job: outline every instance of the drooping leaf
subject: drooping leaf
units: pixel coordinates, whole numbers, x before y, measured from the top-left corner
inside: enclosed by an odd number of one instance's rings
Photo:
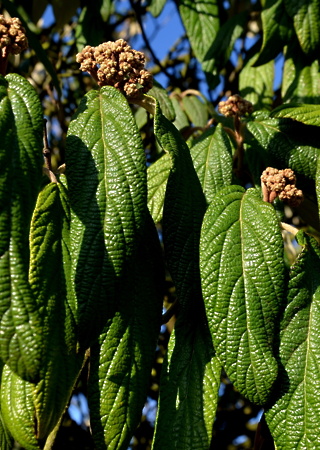
[[[203,134],[199,140],[190,150],[194,166],[198,176],[208,204],[213,200],[216,193],[223,187],[231,184],[232,180],[232,171],[233,167],[232,158],[232,147],[228,136],[221,125],[221,123],[214,128],[212,128]]]
[[[292,168],[295,172],[309,178],[315,179],[317,157],[319,152],[318,137],[317,128],[305,125],[291,119],[270,117],[266,114],[256,114],[255,120],[247,122],[247,130],[251,133],[246,136],[246,143],[252,150],[261,148],[267,153],[268,161],[268,165],[279,169],[287,167]]]
[[[161,380],[158,410],[153,446],[153,450],[161,450],[165,448],[169,450],[178,448],[189,449],[201,449],[205,450],[209,448],[212,434],[212,426],[214,422],[220,384],[221,365],[212,348],[211,339],[206,325],[200,326],[197,322],[198,317],[194,316],[194,322],[186,322],[179,318],[175,325],[175,329],[170,337],[168,352],[161,370]]]
[[[61,417],[66,407],[83,362],[84,357],[83,352],[78,352],[76,321],[67,294],[71,262],[70,257],[70,213],[67,192],[61,184],[55,183],[49,183],[39,195],[33,215],[30,236],[30,263],[29,280],[33,294],[36,299],[41,311],[42,349],[40,375],[40,381],[31,387],[33,395],[34,411],[34,417],[31,425],[35,427],[36,436],[39,441],[46,439]]]
[[[280,360],[283,367],[279,381],[277,401],[266,413],[267,422],[277,447],[284,450],[317,448],[319,440],[318,426],[320,418],[318,395],[320,381],[319,376],[320,355],[319,342],[320,306],[320,249],[318,243],[311,237],[300,231],[296,236],[297,241],[302,247],[302,251],[291,269],[288,291],[288,303],[281,323],[280,342]]]
[[[161,113],[158,107],[154,119],[154,128],[156,137],[160,145],[169,155],[172,161],[172,167],[167,183],[162,224],[164,245],[168,267],[175,285],[178,301],[179,314],[167,357],[167,362],[162,371],[159,407],[153,449],[193,448],[206,449],[210,443],[220,379],[221,368],[215,356],[207,326],[201,292],[199,268],[199,234],[202,220],[206,207],[206,201],[198,178],[194,169],[189,149],[178,131]]]
[[[175,120],[175,116],[176,116],[174,108],[166,90],[158,83],[154,81],[154,84],[151,90],[148,91],[148,95],[152,96],[158,100],[164,115],[166,116],[168,120],[173,121]]]
[[[150,166],[147,171],[148,181],[148,204],[149,210],[155,223],[160,222],[162,218],[163,212],[163,207],[168,176],[172,165],[171,159],[169,154],[165,153],[162,157]]]
[[[213,86],[218,84],[220,80],[219,74],[226,64],[230,57],[232,51],[237,40],[243,33],[247,23],[248,15],[248,11],[243,11],[233,16],[219,28],[215,38],[212,41],[204,60],[203,68],[206,73],[208,82]]]
[[[180,130],[186,127],[190,126],[188,119],[188,118],[180,103],[178,99],[173,96],[172,95],[171,99],[175,112],[176,118],[174,122],[174,124],[178,130]]]
[[[139,131],[137,127],[126,99],[113,87],[105,87],[98,91],[91,91],[84,97],[74,118],[71,122],[68,133],[66,155],[67,175],[71,212],[71,256],[72,264],[71,273],[74,295],[77,300],[77,319],[82,346],[86,349],[90,341],[98,336],[104,326],[107,319],[114,314],[114,310],[117,299],[117,290],[121,283],[121,278],[126,270],[126,265],[134,253],[139,240],[143,238],[143,227],[147,211],[146,169],[145,156]]]
[[[197,96],[193,95],[187,95],[183,97],[182,102],[185,111],[191,123],[196,127],[205,127],[207,123],[208,119],[208,111],[207,107]]]
[[[162,305],[162,285],[164,278],[161,250],[158,237],[152,219],[148,216],[145,226],[144,237],[136,251],[135,256],[122,282],[122,287],[118,293],[116,313],[109,320],[99,339],[98,343],[92,346],[91,351],[89,387],[89,402],[93,435],[96,447],[100,449],[126,449],[139,422],[146,397],[157,339],[159,334]]]
[[[239,77],[239,93],[242,97],[251,102],[256,110],[267,109],[271,109],[273,101],[274,62],[273,60],[265,64],[255,67],[255,63],[257,59],[257,55],[254,55],[241,70]]]
[[[3,418],[3,413],[1,409],[1,400],[0,403],[0,448],[3,450],[12,450],[14,443],[13,438],[8,429]],[[1,363],[0,361],[1,373],[2,376],[3,365],[2,361]]]
[[[211,0],[208,2],[204,2],[201,0],[179,0],[178,4],[181,17],[193,51],[197,59],[202,63],[204,72],[207,72],[209,67],[211,70],[211,62],[208,53],[215,39],[220,26],[219,11],[219,2],[216,0]]]
[[[285,7],[289,15],[293,20],[295,30],[298,37],[301,48],[307,54],[312,53],[319,49],[320,39],[320,4],[319,0],[284,0]]]
[[[305,56],[297,42],[292,42],[285,52],[285,60],[283,72],[283,79],[281,91],[282,97],[284,102],[297,102],[311,104],[320,104],[320,77],[319,62],[317,59],[311,60]]]
[[[320,126],[320,105],[315,105],[293,104],[285,104],[275,109],[271,112],[270,117],[283,118],[289,118],[308,125],[316,126]]]
[[[258,57],[255,62],[256,67],[262,65],[274,60],[279,53],[283,51],[283,47],[288,43],[292,34],[292,21],[285,8],[283,0],[267,0],[265,5],[261,13],[261,17],[263,33],[263,43]]]
[[[28,282],[29,248],[28,240],[31,216],[34,208],[42,175],[42,137],[43,127],[42,108],[36,92],[26,80],[18,75],[12,74],[0,79],[0,133],[1,137],[0,152],[1,167],[0,172],[0,232],[1,238],[0,251],[0,353],[2,360],[8,363],[13,370],[23,377],[35,379],[38,375],[40,359],[41,331],[37,306]]]
[[[263,404],[268,400],[278,372],[278,366],[274,354],[274,333],[284,293],[284,269],[282,237],[277,217],[272,206],[262,201],[255,190],[244,191],[242,187],[230,186],[221,190],[209,207],[204,218],[201,234],[200,251],[200,263],[202,286],[209,326],[215,350],[231,381],[235,384],[236,388],[252,402]]]

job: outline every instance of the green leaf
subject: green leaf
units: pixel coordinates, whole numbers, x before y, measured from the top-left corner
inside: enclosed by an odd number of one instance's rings
[[[152,96],[158,100],[164,115],[165,115],[168,120],[173,121],[175,120],[175,116],[176,116],[174,108],[166,90],[158,83],[154,81],[154,84],[151,90],[149,90],[148,95]]]
[[[320,104],[320,77],[319,60],[311,60],[304,55],[297,42],[292,42],[285,52],[285,60],[283,72],[283,80],[281,93],[284,102],[296,102],[312,104]]]
[[[291,119],[279,118],[274,118],[261,114],[257,114],[254,121],[247,122],[247,130],[251,133],[246,136],[246,144],[254,150],[260,147],[265,150],[269,159],[268,164],[279,169],[289,167],[297,173],[314,179],[316,171],[316,163],[319,151],[316,129],[299,123]]]
[[[39,444],[35,436],[34,422],[34,412],[32,390],[32,383],[26,381],[20,378],[17,374],[10,370],[9,366],[5,365],[2,373],[1,386],[1,408],[6,427],[15,440],[27,450],[41,450]]]
[[[161,380],[158,413],[152,450],[172,449],[181,448],[185,450],[199,449],[208,450],[212,435],[212,426],[214,422],[220,384],[221,365],[213,351],[210,335],[208,333],[206,324],[197,322],[197,315],[193,321],[188,322],[179,318],[175,325],[175,329],[170,337],[168,352],[161,370]]]
[[[320,37],[320,0],[283,0],[288,13],[293,20],[296,33],[298,37],[301,48],[307,54],[312,53],[319,49]]]
[[[91,340],[96,338],[102,330],[108,318],[113,315],[117,300],[117,290],[121,285],[121,278],[126,271],[127,264],[134,253],[139,242],[143,237],[143,228],[147,210],[147,185],[145,156],[139,131],[126,99],[113,87],[105,87],[98,91],[92,90],[84,97],[75,116],[71,122],[68,132],[66,155],[67,175],[71,212],[71,278],[78,311],[77,316],[81,343],[86,349]]]
[[[30,249],[31,253],[29,279],[34,298],[36,298],[41,311],[42,349],[40,375],[40,381],[31,387],[33,393],[34,417],[30,426],[35,427],[36,436],[39,441],[46,439],[61,417],[66,407],[83,362],[83,352],[78,352],[77,345],[77,333],[73,308],[67,301],[67,288],[71,264],[70,257],[70,213],[67,192],[63,186],[57,183],[49,183],[39,195],[33,216],[30,234]]]
[[[211,70],[211,62],[209,58],[209,51],[217,35],[220,25],[218,0],[211,0],[208,2],[204,2],[201,0],[179,0],[178,4],[181,17],[183,23],[193,51],[196,57],[203,66],[203,69],[206,73],[210,67]]]
[[[196,144],[190,150],[194,166],[198,176],[208,204],[213,200],[217,192],[223,187],[232,184],[232,172],[233,168],[232,155],[232,148],[230,140],[220,123],[215,128],[211,128],[203,134]]]
[[[270,204],[263,202],[255,190],[251,189],[246,192],[239,186],[230,186],[221,190],[207,210],[203,222],[200,245],[200,264],[202,287],[210,330],[215,350],[230,379],[241,393],[254,403],[263,404],[268,400],[278,372],[278,365],[273,353],[275,329],[283,297],[284,275],[283,246],[281,232],[275,211]]]
[[[162,221],[163,207],[168,177],[172,166],[172,162],[169,154],[166,153],[154,163],[148,167],[147,173],[148,179],[148,207],[153,219],[155,223]]]
[[[38,97],[32,86],[23,78],[18,75],[12,74],[0,79],[0,133],[1,137],[0,152],[1,167],[0,172],[0,233],[1,237],[0,252],[0,354],[3,361],[7,362],[13,370],[23,377],[35,379],[38,375],[40,359],[41,335],[41,328],[39,324],[39,315],[36,302],[32,295],[28,281],[29,259],[29,231],[31,217],[36,201],[42,176],[42,139],[43,127],[42,108]]]
[[[289,118],[305,124],[305,125],[320,126],[320,105],[315,105],[293,104],[284,104],[275,109],[271,112],[270,117],[283,118]]]
[[[162,284],[164,280],[164,272],[160,244],[152,219],[148,216],[145,225],[144,236],[129,267],[118,294],[116,311],[99,338],[99,342],[91,347],[90,370],[90,375],[88,388],[91,422],[96,448],[103,449],[126,449],[135,430],[141,418],[141,414],[146,398],[157,339],[159,334],[162,305]]]
[[[248,11],[244,11],[233,16],[218,29],[215,39],[211,40],[211,44],[205,57],[205,61],[203,65],[203,68],[207,76],[208,81],[213,85],[217,85],[220,81],[219,74],[226,64],[229,59],[235,43],[237,40],[243,33],[247,24],[248,16]]]
[[[7,426],[6,425],[3,417],[3,413],[1,409],[1,400],[0,403],[0,448],[3,450],[12,450],[14,443],[13,438],[9,431]],[[3,364],[4,363],[0,362],[1,374],[2,377]]]
[[[183,107],[191,123],[196,127],[205,127],[208,121],[208,111],[207,107],[199,98],[194,95],[187,95],[183,97],[182,102]]]
[[[153,17],[158,17],[161,13],[166,3],[166,0],[150,0],[148,5],[147,10],[151,13]]]
[[[239,92],[240,96],[251,102],[256,110],[260,109],[271,109],[273,102],[274,90],[273,92],[274,70],[274,61],[272,60],[266,64],[255,67],[255,63],[257,60],[257,55],[254,55],[241,70],[239,77]]]
[[[261,17],[263,33],[263,43],[258,57],[254,64],[257,66],[263,65],[274,60],[279,53],[283,51],[283,47],[288,43],[292,33],[292,22],[285,8],[283,0],[267,0],[264,8],[261,13]]]
[[[317,448],[319,440],[318,426],[320,418],[319,401],[318,391],[320,382],[319,376],[320,356],[319,340],[320,308],[320,249],[318,243],[311,237],[300,231],[296,236],[298,243],[303,247],[301,252],[291,269],[288,291],[288,302],[281,325],[280,342],[280,361],[283,368],[279,382],[281,387],[277,390],[278,395],[276,403],[266,412],[266,419],[277,447],[284,450]]]
[[[199,236],[202,220],[206,207],[206,201],[198,178],[194,169],[189,149],[178,131],[161,113],[158,106],[154,117],[154,128],[156,137],[161,147],[171,156],[172,168],[168,179],[163,212],[163,238],[167,264],[175,286],[178,300],[179,318],[176,324],[174,339],[171,343],[166,365],[163,367],[156,435],[153,446],[157,448],[209,448],[220,380],[220,365],[215,357],[210,336],[208,332],[201,292],[199,268]]]
[[[182,129],[190,126],[188,118],[180,103],[178,99],[174,97],[170,97],[175,111],[176,118],[174,122],[174,124],[178,130],[182,130]]]

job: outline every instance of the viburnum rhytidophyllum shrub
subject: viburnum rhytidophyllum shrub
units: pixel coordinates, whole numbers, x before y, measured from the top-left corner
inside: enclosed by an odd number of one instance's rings
[[[27,449],[51,448],[62,416],[84,364],[89,363],[88,395],[92,435],[97,449],[126,449],[138,424],[147,391],[160,324],[173,315],[177,316],[162,370],[158,412],[153,449],[206,449],[210,446],[222,368],[238,391],[252,402],[264,407],[267,424],[278,449],[317,448],[319,408],[319,285],[320,249],[314,237],[285,223],[281,213],[283,202],[299,209],[304,203],[300,182],[315,178],[318,190],[316,159],[319,150],[311,139],[302,140],[318,126],[319,106],[285,104],[270,112],[253,110],[252,104],[236,94],[221,102],[218,110],[187,144],[174,123],[177,104],[158,86],[152,87],[152,75],[144,68],[145,57],[122,40],[85,48],[76,56],[82,70],[91,74],[98,86],[83,97],[67,132],[65,165],[54,173],[38,95],[26,80],[15,74],[4,75],[8,51],[24,50],[26,42],[20,22],[1,19],[2,75],[0,79],[0,200],[0,268],[1,448],[12,448],[14,439]],[[153,120],[153,132],[162,156],[147,169],[145,151],[132,106],[147,109]],[[286,263],[282,232],[293,232],[302,251],[290,269]],[[162,318],[164,270],[165,264],[175,286],[177,300]],[[164,256],[155,224],[162,225]],[[297,123],[303,138],[295,140]]]

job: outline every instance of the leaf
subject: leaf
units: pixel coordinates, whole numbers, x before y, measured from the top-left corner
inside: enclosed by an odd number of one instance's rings
[[[158,417],[153,448],[202,448],[207,449],[210,442],[220,380],[220,365],[215,356],[207,326],[201,292],[199,268],[199,236],[202,220],[206,207],[206,201],[193,165],[188,147],[175,127],[161,114],[161,110],[157,107],[154,119],[155,135],[160,145],[171,156],[172,164],[165,196],[163,218],[163,232],[164,248],[170,273],[175,284],[178,301],[179,314],[174,337],[171,342],[166,364],[162,372]]]
[[[88,396],[93,434],[96,448],[103,449],[126,449],[136,428],[139,423],[147,392],[157,339],[159,334],[162,305],[162,284],[164,280],[164,272],[162,261],[161,249],[155,227],[149,215],[145,223],[144,238],[140,244],[124,278],[118,294],[116,313],[110,318],[97,343],[91,348],[90,371],[88,390]]]
[[[34,412],[32,394],[32,383],[23,380],[6,365],[5,365],[2,373],[1,386],[1,408],[6,427],[17,442],[28,450],[41,450],[39,444],[35,436],[35,431],[33,427]]]
[[[296,33],[298,37],[301,48],[307,54],[312,53],[319,49],[320,37],[320,23],[319,19],[320,15],[320,4],[319,0],[284,0],[284,4],[288,13],[293,20]]]
[[[33,216],[30,234],[30,266],[29,279],[31,288],[41,310],[42,348],[40,375],[40,381],[31,387],[33,395],[34,417],[30,425],[35,428],[36,436],[39,441],[46,439],[61,417],[69,401],[73,387],[78,377],[84,358],[83,352],[78,352],[77,345],[77,332],[73,308],[67,301],[67,289],[71,264],[70,257],[70,214],[67,191],[63,186],[57,183],[49,183],[39,195]]]
[[[193,95],[187,95],[182,98],[182,104],[185,111],[191,123],[196,127],[205,127],[208,121],[208,110],[206,105],[197,97]]]
[[[220,81],[219,74],[224,68],[231,55],[232,51],[237,40],[244,32],[248,18],[248,11],[244,11],[233,16],[218,29],[215,38],[211,42],[204,60],[203,68],[206,74],[209,83],[211,83],[212,87],[217,85]]]
[[[148,5],[147,10],[151,13],[153,17],[158,17],[161,13],[166,3],[166,0],[150,0]],[[152,95],[151,93],[150,95]]]
[[[305,125],[320,126],[320,105],[315,105],[293,104],[285,104],[275,109],[271,112],[270,117],[283,118],[289,118],[305,124]]]
[[[223,187],[232,184],[232,172],[233,168],[232,155],[232,149],[229,137],[224,130],[221,124],[218,124],[215,128],[211,128],[203,134],[196,144],[190,150],[194,166],[198,176],[208,204],[213,200],[217,192]]]
[[[148,167],[147,173],[148,177],[148,204],[149,210],[153,219],[155,223],[162,221],[164,198],[167,184],[167,180],[169,175],[172,164],[171,160],[170,155],[166,153],[154,163]]]
[[[266,64],[255,67],[255,63],[257,59],[257,55],[254,55],[241,70],[239,77],[239,92],[240,96],[251,102],[256,110],[260,109],[271,109],[273,102],[274,90],[273,92],[274,70],[274,61],[272,60]]]
[[[182,108],[177,98],[171,96],[171,100],[175,111],[176,117],[175,121],[174,122],[175,127],[179,130],[183,130],[182,129],[190,126],[188,118],[185,112]]]
[[[211,67],[211,62],[208,58],[208,53],[217,35],[220,26],[219,11],[219,2],[216,0],[210,0],[209,2],[205,2],[202,0],[179,0],[179,10],[181,17],[183,23],[193,51],[196,57],[202,65],[205,72],[208,72],[207,68]]]
[[[95,1],[89,5],[82,8],[75,30],[75,36],[77,48],[78,52],[82,51],[85,46],[89,44],[93,47],[100,45],[103,41],[104,33],[104,29],[106,25],[103,19],[105,17],[105,13],[101,14],[101,8],[102,6],[101,1]],[[91,26],[94,22],[95,26]]]
[[[186,449],[202,449],[206,450],[209,448],[212,434],[212,426],[214,422],[220,384],[221,365],[214,353],[212,347],[211,339],[208,333],[206,325],[201,326],[196,321],[188,323],[183,320],[178,319],[173,332],[170,337],[168,352],[161,370],[161,380],[158,413],[152,450],[172,449],[181,448]]]
[[[246,192],[239,186],[230,186],[221,190],[209,207],[203,221],[200,244],[200,266],[203,292],[209,326],[215,350],[228,376],[238,390],[254,403],[263,404],[268,400],[278,373],[277,361],[274,356],[274,339],[276,323],[279,317],[279,311],[283,299],[284,273],[283,246],[281,233],[276,214],[271,205],[262,201],[256,191],[251,189]]]
[[[307,449],[316,448],[318,444],[318,426],[320,415],[318,398],[320,354],[319,348],[320,298],[320,249],[315,239],[300,231],[296,236],[297,241],[302,247],[302,251],[291,269],[288,290],[288,302],[281,325],[280,342],[280,362],[283,367],[277,401],[266,413],[267,422],[277,447],[284,450],[295,449]]]
[[[12,369],[22,377],[29,379],[37,379],[40,362],[41,340],[41,328],[39,324],[39,313],[28,282],[29,258],[29,230],[31,217],[35,204],[42,175],[42,137],[43,127],[42,108],[38,97],[32,86],[23,78],[15,74],[0,78],[0,133],[1,137],[0,152],[1,165],[0,186],[0,232],[1,236],[0,253],[0,353],[2,360],[8,363]]]
[[[66,154],[67,178],[71,211],[71,277],[74,295],[77,300],[76,307],[80,341],[85,349],[100,334],[108,318],[113,315],[117,300],[117,290],[121,285],[121,279],[126,271],[127,264],[135,253],[136,248],[143,236],[144,223],[147,212],[147,185],[145,156],[140,135],[127,101],[117,90],[111,87],[105,87],[98,91],[92,90],[84,97],[75,116],[71,122],[68,133]]]
[[[281,93],[284,102],[296,102],[312,104],[320,104],[320,79],[319,60],[311,60],[304,55],[297,42],[292,42],[285,52],[285,60],[283,72],[283,80]]]
[[[173,121],[175,120],[175,116],[176,116],[174,108],[166,90],[158,83],[154,81],[154,84],[151,90],[149,90],[148,95],[152,96],[158,100],[164,115],[165,115],[168,120]]]
[[[254,148],[261,147],[266,151],[269,159],[268,165],[279,169],[289,167],[298,174],[303,175],[309,178],[315,178],[317,156],[319,152],[317,134],[312,127],[307,126],[290,119],[268,117],[267,115],[257,114],[254,121],[247,122],[247,129],[254,138],[247,135],[246,140],[247,144],[254,150]]]
[[[255,66],[263,65],[274,60],[279,53],[283,51],[283,47],[289,42],[292,35],[292,21],[287,12],[283,0],[267,0],[265,5],[261,13],[261,17],[263,33],[263,40],[261,49],[258,57],[255,62]]]

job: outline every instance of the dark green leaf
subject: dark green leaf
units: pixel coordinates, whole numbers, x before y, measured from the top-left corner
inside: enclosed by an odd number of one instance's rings
[[[12,74],[0,79],[0,133],[1,137],[0,152],[1,167],[0,178],[0,197],[1,201],[0,220],[0,232],[1,236],[0,253],[0,356],[7,364],[22,377],[31,378],[36,378],[39,370],[41,339],[41,330],[36,302],[33,296],[28,282],[29,258],[29,231],[31,217],[36,201],[42,176],[42,137],[43,127],[42,108],[36,92],[26,80],[18,75]]]
[[[240,186],[230,186],[221,190],[209,207],[204,218],[201,234],[200,255],[200,264],[203,292],[209,325],[215,350],[229,377],[239,391],[251,401],[262,404],[268,400],[278,372],[278,365],[273,353],[275,327],[283,297],[284,275],[283,246],[281,232],[275,212],[271,205],[262,201],[255,190],[244,191]]]
[[[319,0],[283,0],[288,13],[293,20],[296,33],[298,37],[301,48],[307,54],[312,53],[319,49],[320,37],[320,4]]]
[[[71,255],[72,263],[71,276],[78,309],[77,317],[81,341],[86,349],[89,342],[100,333],[107,319],[113,314],[117,298],[117,289],[126,270],[126,265],[134,253],[139,240],[143,238],[143,226],[147,212],[147,185],[145,156],[140,135],[126,99],[113,87],[105,87],[98,91],[91,90],[81,102],[77,113],[71,122],[68,133],[66,154],[67,178],[70,198],[71,216]]]
[[[198,142],[190,149],[194,166],[200,181],[204,193],[208,204],[214,199],[217,192],[223,187],[231,184],[232,180],[232,171],[233,167],[232,156],[232,147],[228,136],[220,124],[216,127],[210,129],[202,135]]]
[[[255,64],[257,66],[263,65],[271,61],[273,61],[278,54],[283,51],[283,47],[288,43],[292,33],[292,21],[286,11],[283,0],[267,0],[265,5],[261,13],[262,26],[263,30],[263,41],[261,50]]]
[[[284,450],[317,448],[319,440],[318,426],[320,418],[319,399],[319,387],[320,383],[319,374],[320,359],[319,336],[320,314],[320,249],[318,243],[311,237],[300,231],[296,237],[298,242],[303,248],[301,253],[291,269],[288,291],[288,302],[281,325],[280,342],[280,360],[283,367],[281,374],[281,387],[277,390],[278,398],[276,402],[266,413],[267,422],[277,447]]]
[[[89,388],[89,402],[93,435],[96,445],[100,450],[107,449],[126,449],[139,422],[146,397],[157,339],[159,333],[162,304],[162,285],[164,278],[161,250],[156,230],[149,215],[145,224],[144,237],[140,244],[119,290],[118,294],[116,311],[113,317],[109,319],[108,323],[100,337],[99,342],[91,348]]]

